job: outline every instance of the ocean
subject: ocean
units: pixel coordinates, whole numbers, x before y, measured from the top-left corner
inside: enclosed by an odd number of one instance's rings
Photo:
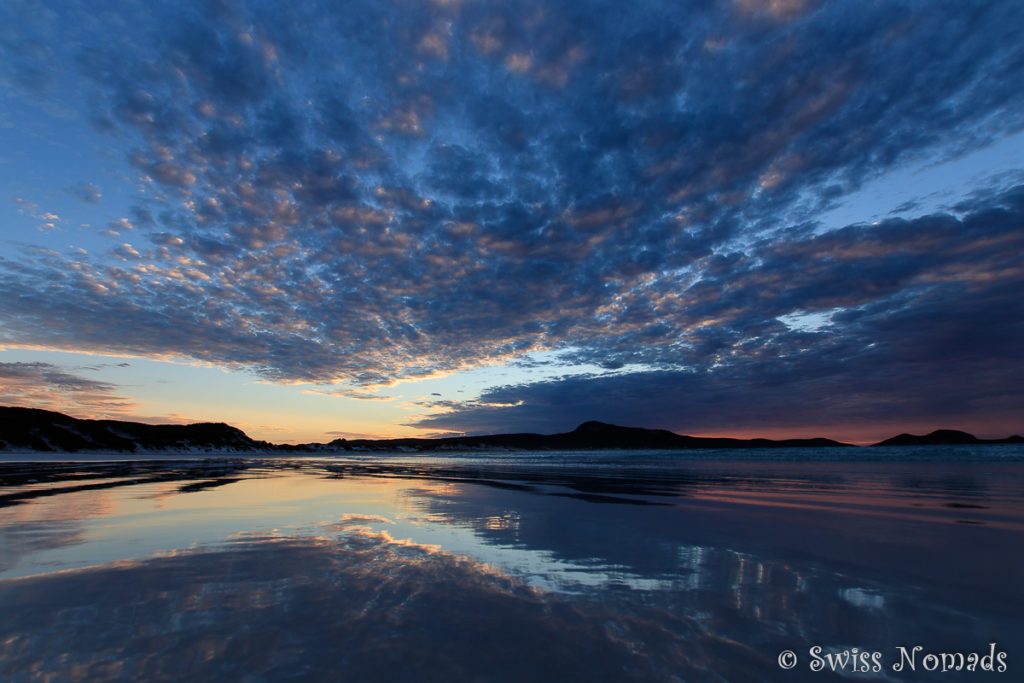
[[[654,452],[457,453],[283,457],[91,455],[85,458],[0,455],[0,680],[624,681],[1018,680],[1024,668],[1024,446],[950,447]]]

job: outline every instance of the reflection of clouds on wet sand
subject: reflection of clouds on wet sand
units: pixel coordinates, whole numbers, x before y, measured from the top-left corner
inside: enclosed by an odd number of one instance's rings
[[[378,515],[369,515],[350,513],[343,513],[341,517],[343,525],[353,524],[373,522],[378,523],[392,524],[393,521],[385,517]]]
[[[1007,605],[1013,602],[1015,578],[1024,564],[1024,545],[1020,545],[1021,496],[1006,490],[1015,479],[988,483],[984,510],[967,509],[985,521],[985,526],[956,524],[964,510],[950,506],[968,482],[978,488],[978,478],[950,477],[911,489],[890,485],[890,468],[877,466],[877,477],[853,468],[843,483],[813,478],[791,479],[785,468],[760,467],[756,478],[715,475],[675,499],[671,507],[581,503],[578,499],[545,495],[535,479],[531,492],[465,484],[454,490],[417,485],[405,490],[405,505],[433,523],[472,530],[489,559],[511,569],[530,583],[559,590],[614,596],[615,584],[637,591],[655,591],[662,603],[676,605],[682,613],[711,615],[721,634],[749,629],[746,638],[755,638],[766,620],[790,635],[824,630],[863,640],[895,624],[945,640],[968,636],[979,622],[1013,624]],[[629,494],[624,483],[617,495]],[[1017,625],[1004,632],[1021,633]],[[872,608],[885,603],[884,613]]]
[[[149,473],[111,469],[111,479],[139,476],[136,484],[24,498],[0,511],[0,536],[15,566],[0,583],[0,676],[105,679],[264,678],[433,680],[559,678],[610,680],[758,680],[777,670],[771,653],[818,643],[887,648],[910,637],[933,647],[959,648],[981,637],[1008,642],[1022,634],[1013,598],[1024,555],[1019,471],[1010,466],[941,464],[941,470],[889,464],[658,463],[646,468],[616,466],[464,463],[418,458],[407,463],[329,461],[166,469]],[[32,493],[31,486],[11,485],[9,491]]]
[[[22,558],[42,550],[59,548],[83,542],[85,534],[82,524],[83,520],[105,517],[113,513],[116,508],[116,499],[106,491],[92,491],[79,493],[71,493],[40,500],[31,505],[14,505],[0,509],[0,573],[17,566]]]
[[[176,679],[198,674],[234,681],[243,676],[336,680],[342,672],[347,680],[528,680],[538,677],[581,680],[650,680],[697,674],[725,655],[736,673],[764,668],[763,654],[701,631],[693,620],[655,607],[638,606],[629,614],[592,603],[574,601],[531,588],[483,564],[409,543],[396,544],[379,534],[355,533],[336,540],[271,538],[232,543],[217,551],[193,553],[0,582],[0,674],[17,677]]]

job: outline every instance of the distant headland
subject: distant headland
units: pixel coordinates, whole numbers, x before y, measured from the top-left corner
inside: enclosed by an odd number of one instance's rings
[[[1001,439],[987,440],[978,438],[966,432],[955,430],[940,429],[925,435],[915,435],[904,433],[873,445],[878,446],[913,446],[936,445],[967,445],[990,444],[1024,443],[1024,437],[1016,435]]]
[[[625,427],[594,421],[585,422],[570,432],[549,435],[523,433],[433,438],[360,439],[356,440],[337,439],[327,443],[278,444],[252,439],[241,430],[223,423],[200,423],[184,425],[153,425],[127,421],[79,419],[58,412],[22,407],[0,407],[0,451],[76,452],[83,451],[103,451],[129,453],[158,452],[224,452],[277,454],[303,452],[337,453],[358,452],[500,450],[527,451],[626,449],[674,450],[756,448],[853,447],[848,444],[825,438],[783,439],[779,440],[700,437],[681,435],[667,430]],[[1024,437],[1017,436],[996,440],[984,440],[962,431],[938,430],[926,435],[902,434],[873,445],[879,446],[962,445],[1024,443]]]

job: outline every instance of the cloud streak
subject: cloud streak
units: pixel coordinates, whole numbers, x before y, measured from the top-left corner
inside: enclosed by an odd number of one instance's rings
[[[0,367],[0,404],[66,411],[74,405],[77,417],[108,417],[129,415],[137,406],[132,401],[119,395],[119,388],[112,384],[83,377],[52,364],[40,362],[1,362]],[[89,415],[81,415],[82,411],[87,411]]]

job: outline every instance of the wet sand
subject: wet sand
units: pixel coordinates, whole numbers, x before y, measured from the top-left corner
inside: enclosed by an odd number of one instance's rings
[[[678,459],[640,454],[580,454],[567,457],[454,455],[442,457],[149,460],[140,462],[0,463],[0,678],[13,680],[76,679],[429,680],[850,680],[849,676],[880,680],[971,680],[980,673],[893,669],[902,647],[929,652],[987,653],[994,641],[1012,672],[1024,663],[1024,626],[1019,618],[1024,550],[1024,467],[1019,460],[943,458],[906,461]],[[818,644],[827,652],[878,652],[882,671],[812,671],[810,649]],[[798,656],[793,670],[781,670],[777,657],[785,649]]]

